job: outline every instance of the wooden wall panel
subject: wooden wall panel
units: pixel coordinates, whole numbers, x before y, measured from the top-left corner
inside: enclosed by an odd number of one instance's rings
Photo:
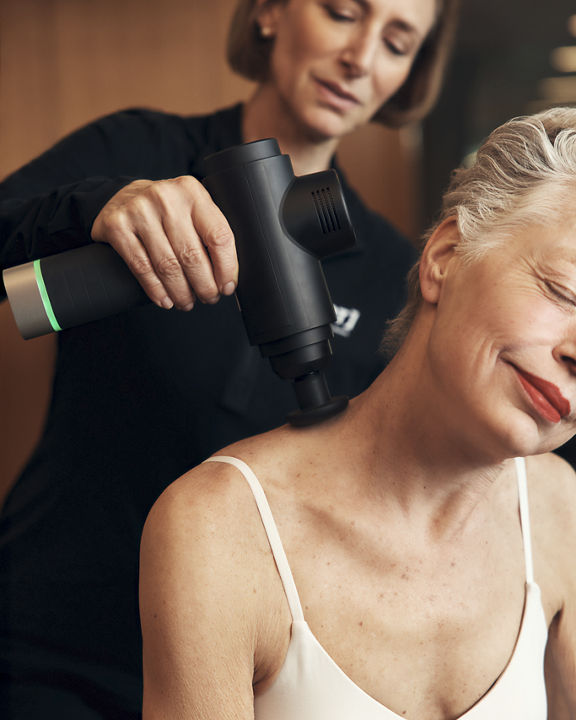
[[[130,106],[144,106],[184,113],[205,112],[246,97],[251,85],[231,73],[224,60],[225,36],[235,0],[31,0],[0,0],[0,178],[41,152],[66,133],[100,115]],[[52,337],[23,342],[17,332],[6,302],[0,306],[0,500],[40,433],[49,396],[55,344]],[[343,167],[371,206],[383,212],[407,233],[413,234],[417,225],[414,146],[404,142],[413,136],[373,127],[347,138],[341,155]]]

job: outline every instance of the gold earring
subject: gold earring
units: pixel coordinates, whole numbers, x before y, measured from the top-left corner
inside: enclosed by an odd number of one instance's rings
[[[260,27],[260,36],[264,39],[268,39],[272,37],[273,35],[273,31],[271,27],[267,26],[262,26],[264,27]]]

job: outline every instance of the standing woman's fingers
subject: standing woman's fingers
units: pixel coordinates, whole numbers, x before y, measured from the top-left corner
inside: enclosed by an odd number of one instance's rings
[[[139,229],[138,234],[141,246],[146,250],[146,254],[149,259],[151,274],[146,280],[148,288],[151,283],[156,283],[158,287],[164,288],[171,304],[182,310],[190,310],[194,305],[196,297],[172,245],[171,240],[166,231],[164,225],[157,218],[147,224],[146,229]],[[139,275],[135,273],[140,281]]]
[[[136,181],[117,193],[102,209],[93,224],[92,231],[92,239],[98,242],[106,242],[119,254],[151,300],[160,307],[167,309],[172,308],[174,304],[163,284],[158,277],[147,251],[140,238],[135,232],[133,219],[127,208],[128,203],[134,196],[134,190],[131,186],[137,184],[141,187],[147,185],[148,181]]]
[[[214,202],[206,189],[199,184],[198,191],[195,195],[192,210],[192,217],[194,227],[200,237],[210,259],[214,280],[219,294],[230,295],[235,291],[238,280],[238,262],[234,235],[225,216]]]
[[[109,243],[121,256],[153,302],[164,308],[175,306],[186,311],[192,307],[197,296],[203,302],[216,302],[222,294],[233,294],[237,283],[238,265],[233,234],[226,219],[199,181],[189,175],[177,178],[158,181],[134,181],[116,193],[102,209],[93,224],[92,235],[94,240]]]
[[[171,309],[175,303],[168,288],[162,282],[140,238],[133,233],[126,237],[120,245],[111,244],[121,256],[148,296],[156,305],[165,309]]]
[[[220,290],[215,278],[211,260],[196,226],[202,224],[202,216],[214,203],[208,195],[208,203],[197,203],[198,193],[202,197],[207,191],[196,181],[189,186],[186,178],[177,178],[170,190],[178,189],[179,191],[166,206],[162,215],[163,230],[169,241],[173,258],[188,287],[193,288],[194,293],[201,302],[214,303],[220,298]]]
[[[189,214],[188,210],[190,201],[172,181],[157,181],[141,195],[133,200],[130,210],[133,228],[148,256],[157,280],[165,289],[170,299],[178,309],[189,310],[193,307],[196,295],[182,266],[178,251],[178,244],[185,242],[184,235],[193,236],[191,241],[197,250],[196,255],[200,264],[204,259],[205,268],[204,272],[211,274],[211,268],[202,256],[205,254],[199,240],[190,229]]]

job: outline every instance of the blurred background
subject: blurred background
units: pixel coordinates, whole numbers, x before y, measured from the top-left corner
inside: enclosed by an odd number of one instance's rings
[[[68,132],[103,114],[127,107],[149,107],[186,114],[203,113],[244,99],[252,86],[231,73],[225,62],[225,36],[235,0],[9,0],[0,0],[0,179],[43,151]],[[425,123],[394,132],[375,125],[347,139],[339,155],[341,166],[368,204],[385,215],[414,241],[434,216],[451,169],[466,161],[488,132],[509,117],[560,104],[576,104],[576,6],[573,0],[464,0],[455,51],[440,102]],[[54,336],[23,342],[13,322],[7,302],[0,303],[0,503],[41,432],[47,406],[55,349]]]

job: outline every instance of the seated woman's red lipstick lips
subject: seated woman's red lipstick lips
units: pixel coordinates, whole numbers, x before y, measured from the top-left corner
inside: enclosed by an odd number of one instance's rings
[[[570,403],[562,394],[556,385],[523,370],[515,368],[521,383],[536,409],[544,419],[552,422],[557,423],[564,417],[570,413]]]

